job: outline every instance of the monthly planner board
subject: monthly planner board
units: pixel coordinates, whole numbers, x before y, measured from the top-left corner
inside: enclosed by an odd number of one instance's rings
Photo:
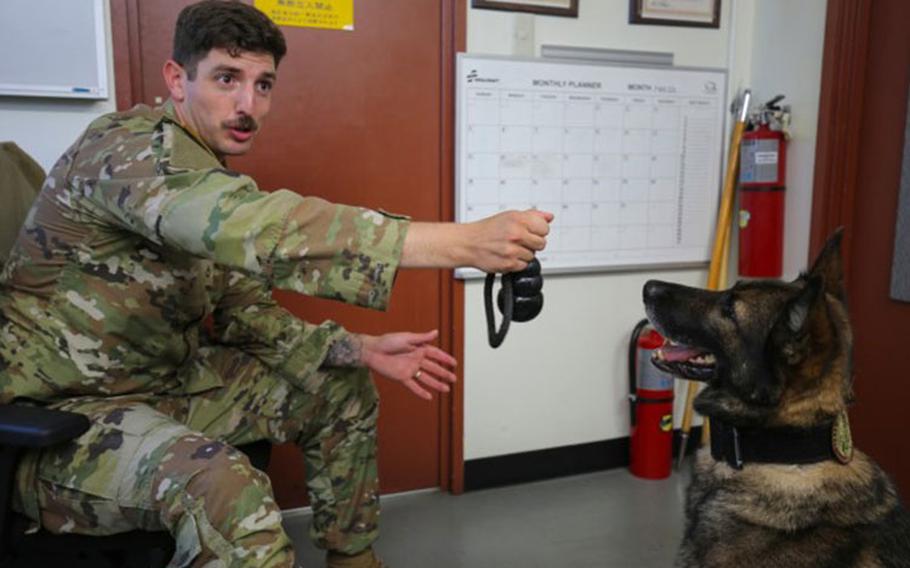
[[[461,54],[458,61],[456,113],[456,219],[461,222],[474,221],[505,210],[535,208],[555,213],[546,250],[538,254],[545,272],[592,271],[650,266],[692,265],[709,261],[719,194],[725,110],[726,74],[720,70],[638,67],[533,59],[521,59]],[[471,269],[456,272],[459,277],[481,277],[481,272]]]

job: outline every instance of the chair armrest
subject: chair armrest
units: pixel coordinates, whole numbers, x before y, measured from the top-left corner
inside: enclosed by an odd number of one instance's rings
[[[14,477],[19,459],[25,450],[32,448],[41,448],[61,443],[79,436],[89,428],[90,424],[86,416],[75,413],[39,407],[3,403],[0,407],[0,565],[6,566],[10,541],[9,524],[12,519],[10,505],[12,498]]]
[[[27,448],[41,448],[54,445],[77,437],[86,431],[90,425],[88,418],[80,414],[47,408],[9,404],[0,405],[0,446]]]

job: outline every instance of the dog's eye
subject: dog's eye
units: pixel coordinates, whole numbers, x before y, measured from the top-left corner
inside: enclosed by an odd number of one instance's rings
[[[721,302],[721,309],[723,317],[733,320],[737,319],[736,318],[735,303],[735,297],[731,294],[725,294]]]

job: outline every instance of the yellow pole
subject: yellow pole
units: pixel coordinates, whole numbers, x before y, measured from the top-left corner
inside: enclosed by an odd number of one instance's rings
[[[727,227],[722,254],[719,282],[719,288],[727,289],[728,281],[728,273],[730,257],[729,251],[732,239],[732,226],[736,223],[735,214],[732,221]],[[710,421],[707,417],[703,417],[703,422],[701,434],[701,446],[710,443]]]
[[[724,239],[724,245],[722,251],[722,255],[721,266],[719,272],[718,285],[718,289],[727,289],[729,270],[729,254],[732,237],[732,227],[735,222],[735,218],[727,227]]]
[[[731,224],[741,141],[745,128],[751,94],[751,90],[746,90],[742,98],[737,121],[734,125],[728,157],[723,190],[715,231],[715,236],[707,283],[707,288],[713,290],[720,289],[722,270],[725,284],[727,259],[731,234]],[[684,457],[690,432],[693,415],[693,401],[699,387],[697,382],[689,381],[684,412],[681,427],[681,442],[678,455],[677,466],[681,464]]]

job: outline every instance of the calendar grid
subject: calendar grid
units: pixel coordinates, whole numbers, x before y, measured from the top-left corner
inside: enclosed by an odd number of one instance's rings
[[[534,208],[552,211],[556,215],[541,262],[549,269],[600,269],[644,265],[706,262],[719,185],[721,135],[723,126],[723,72],[709,71],[656,70],[489,58],[470,60],[465,56],[459,61],[458,204],[459,221],[473,221],[504,210]],[[665,92],[635,92],[653,84],[662,87]],[[583,76],[586,80],[571,81],[563,76]],[[711,84],[714,90],[706,95],[700,90]],[[551,80],[534,80],[536,76],[558,77]]]

